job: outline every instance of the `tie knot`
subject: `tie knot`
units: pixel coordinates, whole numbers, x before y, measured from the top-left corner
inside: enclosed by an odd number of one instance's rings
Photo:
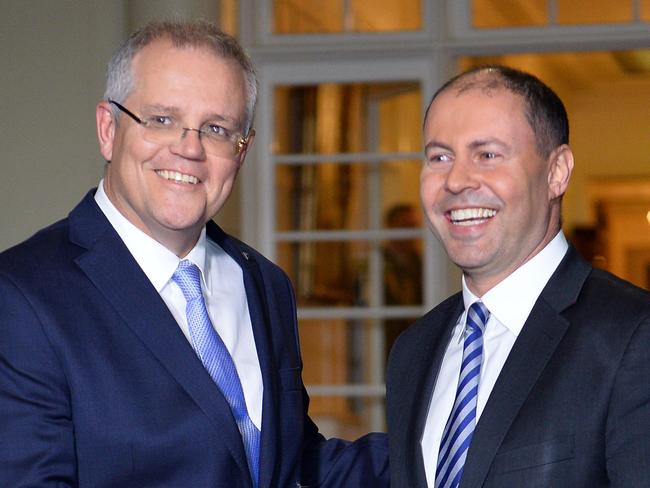
[[[471,329],[473,333],[475,331],[483,333],[488,320],[490,316],[490,313],[483,303],[481,301],[477,301],[472,304],[469,309],[467,317],[467,327]]]
[[[195,264],[188,260],[182,260],[178,266],[171,279],[178,284],[185,298],[188,302],[193,299],[202,296],[201,289],[200,270]]]

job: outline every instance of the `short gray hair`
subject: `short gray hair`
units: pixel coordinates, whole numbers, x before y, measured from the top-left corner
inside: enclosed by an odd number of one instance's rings
[[[220,30],[215,24],[201,20],[199,21],[155,21],[148,24],[131,35],[114,54],[109,62],[107,72],[104,99],[109,100],[124,101],[133,90],[133,81],[132,62],[136,54],[146,46],[157,40],[165,39],[170,41],[174,47],[204,47],[213,51],[218,57],[228,60],[233,60],[239,64],[243,72],[246,84],[246,110],[243,131],[247,136],[252,127],[254,118],[258,87],[257,77],[252,63],[249,57],[236,39]],[[119,111],[113,106],[113,114],[116,119]]]

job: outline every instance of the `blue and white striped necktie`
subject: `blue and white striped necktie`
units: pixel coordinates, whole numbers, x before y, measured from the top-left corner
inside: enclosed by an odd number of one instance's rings
[[[476,422],[477,397],[483,354],[483,334],[490,314],[486,307],[478,300],[470,306],[467,317],[461,367],[454,405],[444,430],[440,447],[435,482],[435,488],[456,488],[460,483],[467,454],[472,438]]]
[[[258,486],[260,445],[261,433],[253,423],[248,414],[242,387],[234,362],[224,343],[213,327],[208,314],[201,288],[200,271],[196,265],[187,260],[182,260],[171,279],[178,284],[187,302],[186,309],[186,314],[193,346],[204,366],[228,402],[242,438],[252,480],[254,488]]]

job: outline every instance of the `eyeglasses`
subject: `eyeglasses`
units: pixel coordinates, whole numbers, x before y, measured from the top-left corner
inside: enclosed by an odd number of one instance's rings
[[[161,114],[139,117],[118,102],[109,99],[108,102],[130,117],[144,129],[143,138],[149,142],[162,145],[172,145],[183,139],[188,131],[194,131],[198,133],[199,138],[203,143],[206,153],[219,157],[231,157],[239,155],[244,148],[248,145],[250,136],[245,137],[214,122],[205,122],[199,129],[183,127],[181,122],[176,120],[174,116],[166,114]]]

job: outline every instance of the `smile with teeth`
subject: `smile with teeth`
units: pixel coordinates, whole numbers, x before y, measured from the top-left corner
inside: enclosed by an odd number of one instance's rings
[[[493,217],[497,212],[496,210],[485,208],[466,208],[464,209],[456,209],[449,212],[451,222],[455,225],[470,226],[479,224]]]
[[[197,177],[190,175],[181,173],[176,171],[164,170],[157,170],[156,173],[163,178],[172,181],[179,183],[186,183],[194,185],[200,181]]]

